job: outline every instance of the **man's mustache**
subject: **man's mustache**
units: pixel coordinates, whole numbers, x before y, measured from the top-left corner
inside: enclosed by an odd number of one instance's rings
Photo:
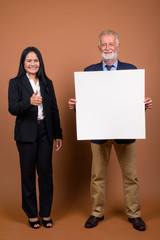
[[[104,50],[103,54],[104,53],[112,53],[114,51],[110,50]]]

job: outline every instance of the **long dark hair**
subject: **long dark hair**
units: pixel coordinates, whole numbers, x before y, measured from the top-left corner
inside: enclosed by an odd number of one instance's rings
[[[46,74],[45,71],[44,65],[41,53],[40,52],[37,48],[33,47],[26,47],[28,48],[24,49],[21,55],[19,67],[19,71],[18,72],[17,77],[21,77],[25,75],[26,74],[26,70],[24,68],[24,62],[27,54],[31,52],[34,52],[37,56],[39,60],[40,64],[39,71],[38,69],[37,75],[38,79],[43,82],[46,88],[47,88],[46,83],[46,79],[49,79]]]

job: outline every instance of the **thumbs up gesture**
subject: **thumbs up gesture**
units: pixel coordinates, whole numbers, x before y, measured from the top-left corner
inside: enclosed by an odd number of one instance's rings
[[[39,106],[42,102],[42,97],[41,96],[37,96],[38,94],[38,90],[36,90],[35,94],[34,92],[30,99],[30,101],[31,105],[35,106]]]

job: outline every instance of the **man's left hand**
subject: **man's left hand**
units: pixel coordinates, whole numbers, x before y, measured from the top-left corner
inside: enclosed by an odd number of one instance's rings
[[[147,98],[146,97],[144,101],[145,105],[145,109],[152,109],[152,99],[148,97]]]

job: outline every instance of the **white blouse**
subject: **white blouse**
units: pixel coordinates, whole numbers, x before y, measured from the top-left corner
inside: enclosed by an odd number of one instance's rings
[[[40,87],[39,80],[38,78],[36,85],[33,79],[28,76],[30,75],[26,74],[28,78],[33,89],[34,93],[38,90],[38,92],[37,96],[41,96]],[[42,102],[38,107],[38,114],[37,119],[40,120],[44,119],[43,106]]]

